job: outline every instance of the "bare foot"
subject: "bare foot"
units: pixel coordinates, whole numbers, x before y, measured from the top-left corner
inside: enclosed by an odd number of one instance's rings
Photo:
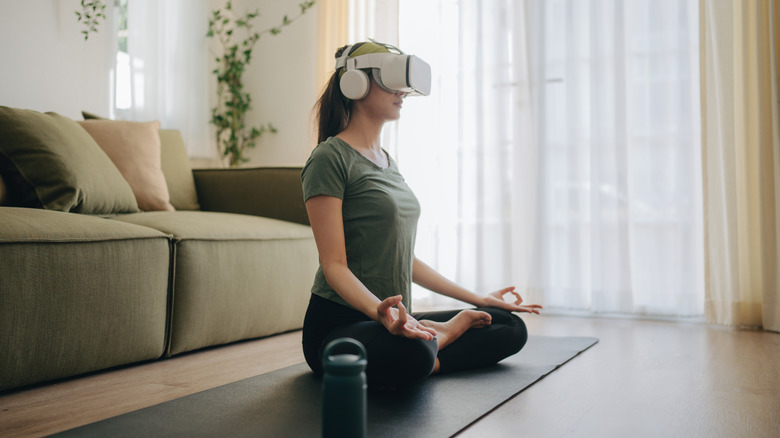
[[[432,328],[436,331],[436,335],[439,350],[443,349],[457,339],[471,328],[485,327],[491,324],[491,315],[485,312],[474,310],[463,310],[448,321],[444,322],[436,322],[428,320],[423,320],[419,321],[422,325]]]

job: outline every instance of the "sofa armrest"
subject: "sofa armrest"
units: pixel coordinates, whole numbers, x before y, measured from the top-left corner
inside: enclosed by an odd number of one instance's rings
[[[198,169],[192,170],[201,210],[255,215],[309,225],[308,217],[303,199],[300,175],[301,167],[267,167],[265,168],[216,169]]]

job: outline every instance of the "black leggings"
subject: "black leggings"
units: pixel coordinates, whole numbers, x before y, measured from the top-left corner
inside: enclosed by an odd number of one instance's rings
[[[304,322],[303,335],[303,352],[309,367],[319,376],[323,374],[322,356],[325,345],[332,340],[342,337],[349,337],[360,341],[367,349],[368,363],[366,372],[369,386],[401,386],[424,379],[433,371],[435,359],[440,358],[440,373],[467,370],[491,365],[520,351],[527,341],[527,330],[523,321],[512,313],[496,308],[477,308],[490,314],[492,318],[491,326],[470,329],[446,348],[440,351],[436,340],[427,341],[407,338],[391,334],[385,327],[358,311],[312,294]],[[413,317],[417,319],[444,322],[455,316],[460,310],[414,313]]]

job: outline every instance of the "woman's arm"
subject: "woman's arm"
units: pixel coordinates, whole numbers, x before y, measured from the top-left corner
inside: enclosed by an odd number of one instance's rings
[[[435,335],[435,331],[421,325],[413,318],[407,315],[400,295],[381,301],[372,293],[365,286],[349,269],[347,262],[342,213],[342,200],[335,197],[321,195],[309,198],[305,204],[315,239],[323,272],[328,283],[346,302],[375,321],[382,323],[391,333],[413,338],[432,339]]]
[[[412,272],[413,282],[423,287],[432,291],[470,304],[479,307],[484,305],[484,298],[460,286],[446,278],[416,257],[413,262],[413,270]]]
[[[513,287],[508,287],[491,293],[485,296],[478,295],[460,286],[446,278],[422,261],[415,257],[413,263],[413,281],[417,284],[439,294],[459,300],[478,307],[496,307],[511,311],[520,312],[534,313],[538,314],[542,306],[536,304],[521,306],[523,300]],[[514,298],[513,302],[508,302],[504,300],[504,295],[511,294]]]

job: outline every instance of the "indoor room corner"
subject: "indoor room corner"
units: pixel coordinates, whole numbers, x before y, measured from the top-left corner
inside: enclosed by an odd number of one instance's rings
[[[314,0],[105,0],[28,0],[0,4],[0,195],[0,437],[104,435],[107,429],[136,436],[172,411],[182,413],[154,433],[215,435],[186,422],[195,417],[230,435],[237,430],[264,433],[264,421],[291,428],[319,426],[322,381],[311,372],[303,349],[305,316],[321,261],[305,203],[301,172],[318,143],[315,106],[334,70],[336,48],[374,38],[430,63],[430,95],[402,97],[401,119],[386,122],[380,138],[388,160],[421,205],[412,254],[467,291],[485,295],[512,285],[523,303],[505,294],[503,305],[542,305],[540,313],[514,311],[528,331],[522,350],[482,370],[430,376],[422,384],[438,385],[461,376],[480,387],[520,385],[482,408],[455,402],[463,410],[441,416],[441,437],[775,437],[780,430],[780,0]],[[226,53],[209,23],[227,17],[242,23],[229,31],[247,52],[238,88],[248,95],[224,104],[218,76]],[[429,312],[476,307],[410,283],[409,312]],[[436,431],[434,414],[385,403],[369,393],[368,409],[387,409]],[[154,168],[139,189],[116,150],[129,145],[128,155]],[[105,15],[91,31],[75,14],[91,5],[105,6]],[[561,358],[546,363],[550,340],[592,340],[584,347],[560,347]],[[218,135],[218,117],[247,102],[243,114]],[[494,380],[517,368],[535,373],[527,384]],[[273,379],[308,385],[301,400]],[[237,153],[226,140],[242,134],[253,144]],[[213,402],[227,410],[243,396],[251,400],[231,411],[201,409]],[[73,153],[49,171],[47,160],[66,149]],[[394,431],[375,417],[368,430]],[[256,413],[261,401],[280,407]],[[254,45],[246,29],[263,32]],[[422,395],[446,398],[425,386]]]

